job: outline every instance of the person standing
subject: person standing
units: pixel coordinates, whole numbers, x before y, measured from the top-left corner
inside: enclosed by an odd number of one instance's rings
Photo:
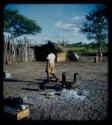
[[[52,52],[48,54],[47,59],[47,64],[46,68],[47,76],[48,84],[50,81],[50,75],[54,76],[52,77],[56,79],[56,82],[59,82],[59,79],[56,77],[55,72],[55,59],[56,57],[54,53]]]
[[[97,63],[101,63],[102,61],[102,53],[101,52],[97,52],[96,54],[95,61]]]

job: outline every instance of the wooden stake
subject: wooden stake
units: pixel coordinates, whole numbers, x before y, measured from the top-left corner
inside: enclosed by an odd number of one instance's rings
[[[78,73],[74,73],[74,85],[76,83],[77,79],[77,77]]]
[[[66,83],[66,73],[64,71],[62,74],[62,85],[65,85]]]

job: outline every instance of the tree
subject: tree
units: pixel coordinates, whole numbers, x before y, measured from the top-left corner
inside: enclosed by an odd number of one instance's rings
[[[4,12],[4,32],[6,32],[10,33],[13,38],[23,35],[30,34],[35,35],[33,34],[40,33],[41,31],[41,27],[37,25],[35,21],[27,18],[22,15],[19,14],[17,10],[13,10],[5,9]]]
[[[107,12],[107,7],[104,5],[99,5],[101,6],[97,6],[97,8],[89,13],[86,17],[86,22],[83,23],[83,27],[81,28],[81,32],[85,33],[87,34],[87,38],[90,39],[95,39],[97,43],[98,49],[100,52],[101,50],[101,48],[103,44],[104,44],[106,39],[107,39],[108,29],[108,25],[107,21],[108,23],[107,19],[108,21]]]

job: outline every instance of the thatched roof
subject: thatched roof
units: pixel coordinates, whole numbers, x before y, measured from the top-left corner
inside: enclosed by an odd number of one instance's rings
[[[53,49],[57,52],[65,52],[66,50],[66,48],[61,45],[62,44],[52,42],[50,41],[49,40],[47,45],[52,49]]]

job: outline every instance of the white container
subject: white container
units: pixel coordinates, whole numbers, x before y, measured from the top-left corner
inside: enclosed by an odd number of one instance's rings
[[[6,79],[10,79],[11,78],[11,74],[7,72],[7,69],[5,72],[5,77]]]
[[[11,78],[11,74],[6,72],[5,77],[6,78]]]
[[[25,105],[21,105],[21,109],[25,110],[24,109],[26,108]]]

